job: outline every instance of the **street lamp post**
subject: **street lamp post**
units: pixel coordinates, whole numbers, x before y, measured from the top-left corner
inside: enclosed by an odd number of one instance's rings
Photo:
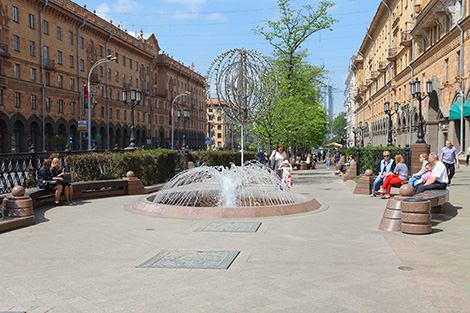
[[[88,108],[88,121],[87,125],[88,139],[88,151],[92,151],[91,138],[91,116],[92,100],[91,102],[92,96],[90,81],[91,75],[94,69],[99,65],[104,63],[111,62],[117,59],[117,57],[112,57],[112,55],[108,55],[106,58],[99,60],[94,64],[92,66],[89,72],[88,76],[87,87],[89,91],[88,94],[89,99]]]
[[[186,92],[180,94],[175,97],[172,102],[171,107],[171,116],[173,120],[173,110],[174,104],[177,98],[178,98],[185,95],[190,95],[191,93],[190,91],[186,91]],[[174,124],[172,120],[171,135],[171,149],[174,149]]]
[[[432,85],[432,81],[427,81],[426,84],[426,95],[424,96],[421,95],[421,87],[420,85],[421,83],[417,78],[416,81],[412,83],[411,84],[411,92],[413,97],[419,101],[419,116],[417,140],[416,143],[425,143],[424,138],[423,123],[422,110],[422,106],[421,102],[425,99],[430,96],[433,91]]]
[[[368,122],[365,122],[364,126],[361,121],[360,123],[359,121],[359,128],[361,131],[361,137],[362,135],[361,143],[361,147],[364,147],[364,130],[367,129],[368,129],[369,125],[368,127]]]
[[[127,103],[128,98],[127,97],[127,90],[123,90],[122,93],[122,101],[123,101],[125,105],[129,106],[131,109],[131,128],[130,141],[129,148],[134,149],[135,149],[136,146],[135,141],[135,137],[134,116],[134,108],[140,104],[141,100],[141,91],[136,90],[132,89],[131,91],[130,89],[130,96],[131,104]]]
[[[185,138],[186,136],[186,121],[189,120],[190,114],[190,110],[188,109],[184,109],[183,114],[184,122],[183,120],[184,125],[183,136],[183,144],[182,149],[185,150],[186,144]],[[189,145],[189,135],[188,137],[188,147]],[[188,127],[189,129],[189,126]]]
[[[399,106],[398,102],[395,102],[394,105],[394,109],[392,109],[390,108],[390,104],[389,102],[385,102],[384,107],[384,111],[387,115],[388,114],[389,119],[388,132],[387,146],[393,146],[392,137],[392,121],[391,119],[392,115],[397,113],[398,111],[398,106]]]

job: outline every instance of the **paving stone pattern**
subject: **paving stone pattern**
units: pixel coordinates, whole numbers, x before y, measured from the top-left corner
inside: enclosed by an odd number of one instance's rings
[[[195,250],[164,250],[159,253],[147,261],[136,267],[159,268],[174,268],[197,269],[227,269],[240,252],[238,251],[233,251]]]
[[[213,222],[206,225],[201,226],[194,230],[196,232],[256,232],[262,223],[259,222]]]

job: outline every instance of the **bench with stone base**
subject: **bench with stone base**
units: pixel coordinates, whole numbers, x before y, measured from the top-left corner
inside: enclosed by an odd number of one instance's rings
[[[386,204],[386,208],[382,219],[378,229],[385,231],[401,231],[414,234],[425,234],[431,232],[430,221],[431,213],[440,213],[443,205],[449,201],[449,190],[429,190],[417,195],[413,195],[414,190],[410,185],[406,184],[400,188],[400,195],[388,200]],[[406,201],[405,209],[403,209],[403,205]],[[403,223],[407,225],[402,228]]]

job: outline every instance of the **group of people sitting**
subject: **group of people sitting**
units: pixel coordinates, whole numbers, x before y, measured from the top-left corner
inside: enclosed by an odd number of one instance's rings
[[[401,184],[407,181],[414,189],[414,194],[420,194],[426,190],[441,189],[446,189],[449,180],[448,178],[446,166],[438,159],[438,155],[433,152],[429,156],[424,153],[420,155],[420,161],[422,164],[420,171],[415,174],[408,180],[409,172],[402,155],[396,155],[395,160],[392,159],[389,151],[385,151],[383,155],[384,159],[380,163],[379,175],[378,175],[373,184],[371,197],[377,196],[378,194],[383,195],[382,199],[390,199],[390,194],[391,186]]]
[[[63,190],[66,201],[68,205],[75,205],[76,203],[72,200],[73,196],[73,188],[71,184],[70,174],[65,169],[61,169],[61,161],[57,158],[51,159],[45,159],[42,164],[42,167],[38,170],[37,177],[37,184],[39,188],[55,193],[55,205],[60,205],[60,197]]]

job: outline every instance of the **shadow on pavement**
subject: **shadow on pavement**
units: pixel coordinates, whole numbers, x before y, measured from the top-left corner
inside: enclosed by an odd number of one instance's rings
[[[458,210],[462,209],[463,208],[459,206],[455,206],[450,203],[445,203],[442,208],[441,213],[437,214],[432,214],[432,222],[431,220],[432,226],[434,226],[440,224],[440,223],[448,221],[454,218],[458,215]]]

